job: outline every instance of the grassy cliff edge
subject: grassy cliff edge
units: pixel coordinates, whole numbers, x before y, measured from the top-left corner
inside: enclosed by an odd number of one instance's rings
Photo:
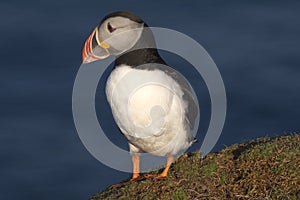
[[[203,158],[199,158],[199,152],[195,152],[188,155],[181,156],[172,166],[169,172],[169,176],[164,179],[148,179],[129,183],[117,188],[110,187],[103,191],[91,197],[91,200],[106,199],[191,199],[267,199],[280,199],[293,200],[300,199],[300,133],[274,138],[261,138],[244,143],[231,146],[217,153],[213,153],[209,154]],[[150,173],[159,173],[159,170]]]

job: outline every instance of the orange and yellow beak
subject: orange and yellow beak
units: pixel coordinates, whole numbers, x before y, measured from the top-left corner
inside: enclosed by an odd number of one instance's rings
[[[92,33],[90,35],[86,41],[83,48],[82,53],[82,61],[84,64],[92,62],[103,59],[109,56],[110,54],[108,48],[109,50],[110,46],[108,43],[99,41],[99,36],[98,27],[96,27]]]

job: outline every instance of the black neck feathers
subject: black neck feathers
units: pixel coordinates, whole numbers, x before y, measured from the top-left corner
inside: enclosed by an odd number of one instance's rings
[[[166,64],[163,60],[158,53],[157,49],[152,48],[148,48],[146,49],[140,49],[128,52],[124,54],[117,58],[115,62],[115,66],[123,65],[127,65],[133,68],[135,68],[141,65],[149,63],[153,63]]]

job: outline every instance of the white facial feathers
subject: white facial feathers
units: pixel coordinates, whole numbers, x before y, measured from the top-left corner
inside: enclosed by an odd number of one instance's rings
[[[109,44],[111,48],[109,50],[112,55],[118,55],[132,48],[137,42],[140,38],[143,30],[144,25],[145,24],[136,22],[124,17],[118,17],[120,16],[116,17],[109,18],[102,23],[99,29],[99,38],[98,39],[102,42],[104,41]]]

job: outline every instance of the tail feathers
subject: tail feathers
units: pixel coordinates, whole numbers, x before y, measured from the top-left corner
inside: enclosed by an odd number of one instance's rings
[[[189,142],[190,140],[190,145],[192,145],[194,143],[198,142],[198,139],[196,138],[190,138]]]
[[[198,142],[198,139],[197,138],[193,138],[192,143],[194,143]]]

